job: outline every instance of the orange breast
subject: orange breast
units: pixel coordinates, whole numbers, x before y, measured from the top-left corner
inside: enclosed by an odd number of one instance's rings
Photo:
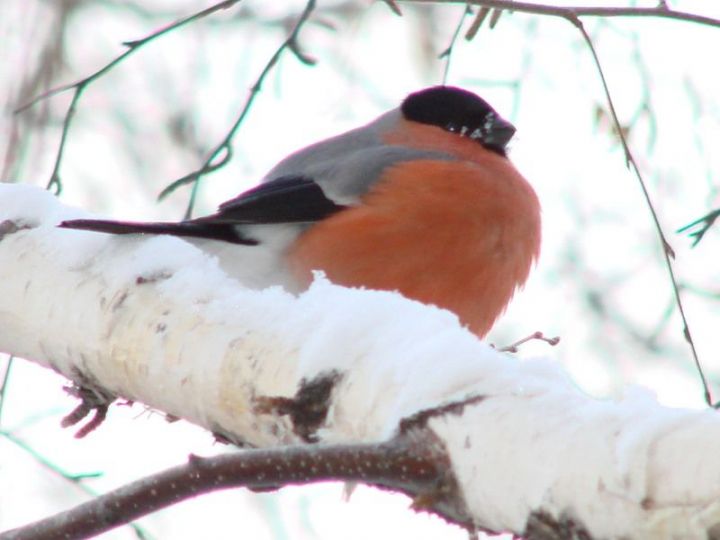
[[[318,223],[303,233],[288,254],[288,263],[297,279],[306,284],[310,282],[312,270],[323,270],[332,282],[344,285],[399,291],[405,296],[451,310],[478,335],[484,336],[505,308],[517,287],[526,281],[533,260],[538,256],[540,237],[540,219],[537,199],[531,187],[505,158],[491,154],[481,165],[468,161],[452,162],[429,160],[401,163],[389,169],[371,191],[363,198],[362,205],[343,211]]]

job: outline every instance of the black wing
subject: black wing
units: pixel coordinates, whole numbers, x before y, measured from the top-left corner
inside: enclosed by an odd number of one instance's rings
[[[177,236],[205,238],[247,245],[256,245],[258,241],[243,235],[236,225],[251,224],[308,223],[318,221],[345,208],[326,197],[319,185],[309,178],[296,176],[286,176],[262,184],[220,205],[218,212],[211,215],[178,223],[160,222],[132,222],[101,220],[72,220],[62,222],[59,226],[65,228],[80,229],[115,234],[165,234]]]
[[[299,176],[284,176],[262,184],[220,205],[218,213],[192,221],[199,223],[263,224],[315,222],[345,208],[329,199],[317,183],[310,178]]]

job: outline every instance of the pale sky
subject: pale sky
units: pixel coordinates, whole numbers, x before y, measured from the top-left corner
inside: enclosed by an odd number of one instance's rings
[[[503,17],[494,31],[483,28],[471,43],[458,39],[447,82],[479,93],[519,128],[509,156],[536,189],[543,205],[543,252],[535,272],[489,339],[503,345],[538,330],[563,338],[555,349],[537,342],[521,349],[521,357],[545,355],[562,363],[579,386],[598,397],[618,396],[628,384],[648,387],[665,405],[702,407],[702,396],[676,311],[671,311],[671,294],[656,235],[636,179],[625,168],[622,152],[610,129],[602,87],[592,59],[577,31],[566,21],[516,14]],[[103,215],[131,219],[180,219],[189,191],[182,189],[158,206],[153,198],[167,183],[197,167],[201,154],[221,140],[243,104],[249,88],[285,34],[273,19],[302,8],[303,2],[250,2],[242,5],[260,19],[229,24],[235,8],[151,43],[91,87],[81,101],[62,167],[63,201]],[[717,190],[720,138],[720,86],[715,61],[720,30],[682,22],[627,18],[602,21],[588,18],[584,21],[601,59],[621,121],[631,125],[628,139],[672,246],[695,341],[706,369],[716,379],[719,368],[718,299],[689,289],[717,293],[719,234],[712,230],[697,248],[673,231],[720,205]],[[321,9],[340,2],[320,3],[322,21],[334,25],[308,24],[299,37],[303,50],[319,61],[308,68],[286,53],[268,78],[233,142],[235,156],[228,166],[203,180],[197,216],[256,183],[277,161],[295,149],[359,125],[396,106],[408,92],[441,82],[445,62],[434,58],[446,47],[463,7],[447,5],[430,20],[404,6],[405,18],[394,17],[382,3],[344,18]],[[271,539],[390,538],[465,538],[465,533],[438,520],[409,512],[407,499],[360,487],[346,503],[339,484],[285,489],[278,494],[255,494],[242,490],[203,497],[143,520],[155,538],[266,538]],[[206,433],[184,423],[169,424],[139,407],[114,407],[105,426],[80,442],[58,424],[75,403],[61,391],[62,379],[21,360],[15,364],[2,418],[3,428],[17,431],[35,450],[72,473],[103,471],[103,478],[88,482],[100,491],[184,460],[188,453],[210,454],[220,450]],[[142,37],[180,14],[203,8],[207,3],[154,1],[141,4],[162,14],[148,20],[131,11],[95,3],[76,11],[67,28],[65,69],[52,80],[54,85],[78,80],[122,52],[120,41]],[[0,438],[0,530],[84,501],[80,490],[44,471],[30,455]],[[38,54],[38,47],[56,24],[46,3],[15,1],[0,7],[0,56],[0,87],[5,97],[19,88],[16,66]],[[61,119],[70,97],[62,94],[33,109],[32,115],[49,106],[54,122],[23,144],[27,152],[5,180],[45,185],[53,165]],[[720,18],[720,3],[677,0],[674,7]],[[7,113],[0,132],[0,151],[9,144]],[[102,536],[109,539],[134,538],[128,527]],[[592,310],[590,301],[600,298],[604,311]],[[657,351],[646,344],[656,331]]]

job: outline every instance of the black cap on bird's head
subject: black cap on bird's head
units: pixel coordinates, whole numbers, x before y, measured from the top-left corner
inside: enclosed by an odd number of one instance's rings
[[[503,118],[484,100],[473,93],[456,87],[446,86],[435,86],[410,94],[403,102],[400,109],[404,117],[408,120],[436,126],[461,136],[476,140],[488,149],[505,156],[507,145],[516,131],[515,127]]]

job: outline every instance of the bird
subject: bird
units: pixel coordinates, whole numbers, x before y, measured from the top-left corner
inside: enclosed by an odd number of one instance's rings
[[[217,257],[224,270],[248,287],[259,288],[280,284],[292,292],[301,292],[311,284],[315,271],[322,271],[332,283],[350,287],[396,291],[408,298],[455,312],[461,323],[478,336],[485,337],[519,288],[523,286],[539,256],[541,237],[541,210],[535,190],[507,158],[508,144],[517,130],[481,97],[463,88],[442,85],[422,89],[405,96],[400,105],[365,125],[303,148],[280,161],[256,186],[221,204],[215,214],[178,222],[135,222],[80,218],[62,222],[59,227],[115,234],[166,235],[180,236]]]

